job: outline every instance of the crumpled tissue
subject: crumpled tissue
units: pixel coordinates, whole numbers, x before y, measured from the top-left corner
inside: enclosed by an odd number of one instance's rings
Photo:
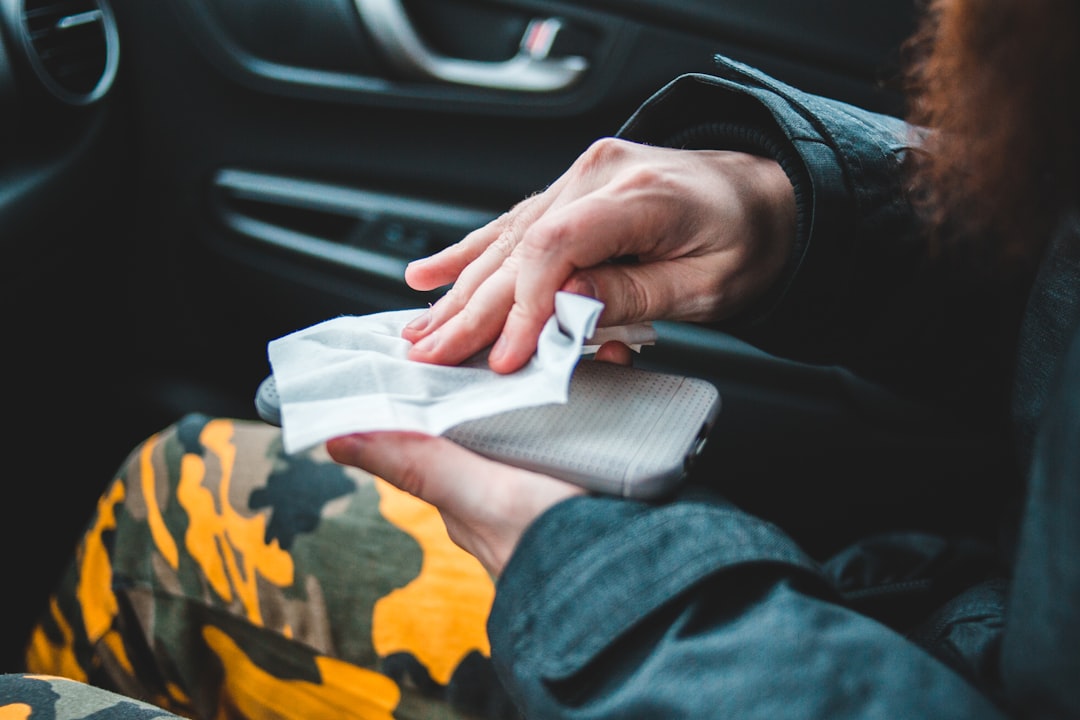
[[[486,349],[459,366],[442,366],[406,359],[411,343],[401,337],[401,330],[424,308],[334,318],[271,341],[267,350],[280,401],[284,449],[290,453],[298,452],[335,437],[356,432],[415,431],[438,435],[463,422],[519,408],[567,401],[570,378],[582,353],[591,351],[608,339],[618,339],[637,349],[656,340],[650,324],[596,329],[603,303],[584,296],[559,291],[555,298],[555,311],[541,333],[535,355],[520,371],[499,375],[488,366]]]

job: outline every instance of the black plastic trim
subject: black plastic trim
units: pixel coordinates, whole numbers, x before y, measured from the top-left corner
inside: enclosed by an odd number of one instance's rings
[[[456,239],[494,219],[496,212],[300,179],[234,169],[222,169],[213,178],[215,210],[221,223],[235,233],[261,244],[355,271],[403,283],[404,270],[411,258],[379,247],[363,230],[382,227],[381,223],[389,222],[445,232],[445,236]],[[250,210],[252,202],[270,207],[292,208],[354,220],[356,230],[329,237],[286,226],[258,216]],[[334,226],[334,223],[317,223],[322,226]]]

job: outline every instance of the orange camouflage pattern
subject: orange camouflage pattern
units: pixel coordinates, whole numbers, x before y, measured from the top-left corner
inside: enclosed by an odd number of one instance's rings
[[[26,657],[29,671],[102,687],[188,718],[357,718],[385,720],[519,717],[492,671],[485,625],[494,595],[494,584],[477,561],[451,542],[437,510],[375,477],[334,463],[321,449],[290,457],[282,451],[279,430],[261,423],[191,415],[148,439],[132,453],[102,497],[70,567],[33,634]],[[0,709],[17,718],[17,703]]]

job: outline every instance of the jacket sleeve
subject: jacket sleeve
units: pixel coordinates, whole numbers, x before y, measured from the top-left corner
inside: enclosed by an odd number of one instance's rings
[[[717,501],[695,497],[657,507],[614,499],[587,497],[568,500],[549,510],[527,531],[499,582],[489,624],[493,658],[501,678],[527,719],[748,718],[977,718],[987,720],[1003,717],[998,709],[957,675],[898,634],[835,603],[812,562],[776,528]]]
[[[1005,410],[1015,336],[1024,297],[1024,282],[973,272],[968,258],[935,257],[912,211],[904,164],[924,133],[898,119],[802,92],[743,64],[719,57],[717,75],[687,75],[676,79],[646,102],[619,131],[620,137],[644,143],[677,147],[745,150],[776,158],[794,185],[798,212],[798,235],[785,272],[770,294],[749,311],[717,326],[775,355],[816,364],[841,365],[900,394],[961,411],[978,419]]]

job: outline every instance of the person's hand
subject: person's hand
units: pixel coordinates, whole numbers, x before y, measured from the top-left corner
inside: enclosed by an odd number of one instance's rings
[[[609,138],[596,142],[549,189],[520,203],[504,215],[436,255],[410,263],[405,278],[414,289],[430,290],[454,283],[445,296],[403,330],[403,337],[413,343],[410,359],[441,364],[457,364],[493,343],[488,365],[499,373],[521,368],[534,353],[541,329],[554,310],[554,294],[561,289],[594,297],[606,304],[599,324],[606,326],[660,319],[706,322],[732,316],[761,296],[778,277],[790,253],[795,233],[794,191],[784,171],[772,160],[736,152],[657,148]],[[630,257],[634,262],[607,262]]]
[[[333,439],[325,444],[329,453],[336,462],[358,467],[378,476],[438,508],[452,540],[475,557],[495,578],[499,575],[527,527],[545,511],[560,501],[584,493],[580,487],[540,474],[511,467],[482,457],[442,437],[405,432],[380,432],[351,435]],[[620,343],[611,342],[601,347],[596,354],[596,360],[630,364],[630,349]]]

